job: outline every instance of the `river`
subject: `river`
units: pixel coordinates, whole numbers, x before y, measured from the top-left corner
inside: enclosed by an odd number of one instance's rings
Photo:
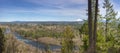
[[[23,37],[19,34],[15,32],[13,32],[13,33],[17,40],[22,41],[27,44],[32,45],[34,47],[38,48],[42,50],[46,50],[48,46],[45,44],[38,42],[27,39]],[[55,51],[57,49],[61,49],[61,46],[55,45],[49,45],[49,49],[52,51]],[[11,31],[8,27],[5,32],[6,33],[10,33]]]

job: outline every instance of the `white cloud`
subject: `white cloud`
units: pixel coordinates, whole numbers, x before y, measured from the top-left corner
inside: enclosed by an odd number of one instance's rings
[[[87,0],[24,0],[26,1],[34,4],[46,6],[54,7],[59,8],[64,8],[62,9],[69,7],[67,6],[74,5],[78,5],[78,6],[83,4],[86,5],[87,4]],[[70,6],[72,7],[74,6]]]
[[[37,4],[42,4],[40,3],[45,4],[43,3],[48,4],[63,4],[68,3],[66,4],[70,3],[72,3],[76,4],[74,3],[81,4],[87,4],[87,0],[25,0],[25,1]]]
[[[25,13],[23,14],[31,13],[39,15],[42,14],[46,15],[59,16],[57,17],[61,16],[70,17],[70,16],[74,18],[77,17],[84,19],[86,19],[87,18],[86,11],[84,8],[82,9],[83,8],[79,9],[55,9],[57,10],[53,9],[41,9],[37,8],[39,9],[33,10],[19,9],[13,9],[9,10],[5,9],[1,11],[4,13],[10,14],[14,14]]]
[[[78,18],[78,19],[74,21],[84,21],[82,19]]]

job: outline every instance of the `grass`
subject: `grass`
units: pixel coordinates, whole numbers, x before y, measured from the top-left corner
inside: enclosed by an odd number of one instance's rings
[[[26,44],[23,42],[16,39],[13,35],[14,34],[9,34],[5,35],[6,37],[5,49],[5,53],[41,53],[45,52],[41,50],[31,46],[31,45]]]

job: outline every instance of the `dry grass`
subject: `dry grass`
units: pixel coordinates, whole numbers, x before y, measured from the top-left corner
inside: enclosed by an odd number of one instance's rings
[[[16,39],[13,35],[13,34],[6,35],[6,45],[5,45],[5,52],[4,53],[61,53],[61,51],[59,49],[56,49],[56,51],[50,51],[50,52],[47,52],[36,48],[31,46],[31,45],[25,44],[25,43]],[[49,38],[49,39],[51,39],[52,42],[53,39],[52,38]],[[78,51],[76,51],[75,53],[78,53]],[[48,38],[47,36],[45,39]],[[44,39],[44,38],[43,39]]]
[[[6,34],[6,47],[5,47],[6,49],[5,49],[5,53],[49,53],[49,52],[45,52],[46,51],[41,50],[34,47],[30,45],[26,44],[23,42],[16,39],[13,35],[13,34]],[[38,38],[38,40],[37,41],[41,42],[46,44],[60,45],[61,40],[59,40],[59,38],[57,39],[56,38],[52,38],[52,37],[41,37],[41,38]],[[79,37],[76,37],[73,40],[75,42],[76,45],[80,45],[81,44],[81,41]],[[53,51],[51,53],[61,53],[61,51],[57,49],[56,49],[56,51],[53,52]],[[31,31],[30,29],[24,29],[24,28],[20,28],[21,30],[26,30],[26,31],[29,31],[30,30]],[[59,29],[54,29],[60,31],[60,28]],[[78,51],[76,51],[75,53],[78,53]],[[55,28],[55,27],[51,27],[51,28]],[[61,38],[60,38],[61,39]]]
[[[6,42],[5,49],[5,53],[43,53],[43,51],[41,51],[41,50],[36,48],[24,43],[24,42],[18,40],[12,35],[14,34],[8,34],[10,35],[6,35]]]
[[[51,44],[56,45],[60,45],[60,41],[57,40],[57,39],[50,37],[40,37],[42,38],[38,38],[38,41],[46,44]]]
[[[5,36],[6,38],[5,51],[4,53],[61,53],[61,51],[56,49],[55,51],[49,51],[51,50],[47,51],[41,50],[32,46],[27,44],[22,41],[17,40],[13,35],[14,34],[6,34]]]
[[[41,37],[36,40],[35,38],[34,41],[36,41],[47,44],[58,45],[60,46],[61,44],[60,45],[61,41],[61,38],[57,38],[47,37]],[[83,44],[79,36],[78,36],[74,38],[73,39],[73,40],[76,46],[79,46]],[[29,39],[30,39],[30,38],[29,37]]]

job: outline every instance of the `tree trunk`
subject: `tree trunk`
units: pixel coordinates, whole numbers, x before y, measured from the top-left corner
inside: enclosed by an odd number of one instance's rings
[[[93,40],[92,42],[93,37],[92,34],[93,36],[92,32],[93,34],[92,30],[93,32],[92,27],[92,22],[93,24],[92,19],[93,21],[92,14],[92,0],[88,0],[88,23],[89,33],[88,31],[89,37],[89,45],[87,53],[93,53],[93,49],[92,46]]]
[[[97,35],[97,22],[98,10],[98,0],[96,0],[95,13],[94,25],[94,29],[93,40],[94,41],[93,46],[93,52],[96,53],[96,47]]]
[[[108,31],[107,27],[108,21],[106,19],[105,30],[105,38],[107,38],[107,31]]]
[[[93,26],[93,17],[92,17],[92,0],[88,0],[88,28],[89,28],[89,47],[87,53],[96,53],[96,39],[97,39],[97,15],[98,15],[98,0],[95,0],[96,1],[96,5],[95,5],[95,18],[94,18],[94,26]],[[95,30],[93,31],[93,29]],[[94,27],[94,28],[93,28]]]

